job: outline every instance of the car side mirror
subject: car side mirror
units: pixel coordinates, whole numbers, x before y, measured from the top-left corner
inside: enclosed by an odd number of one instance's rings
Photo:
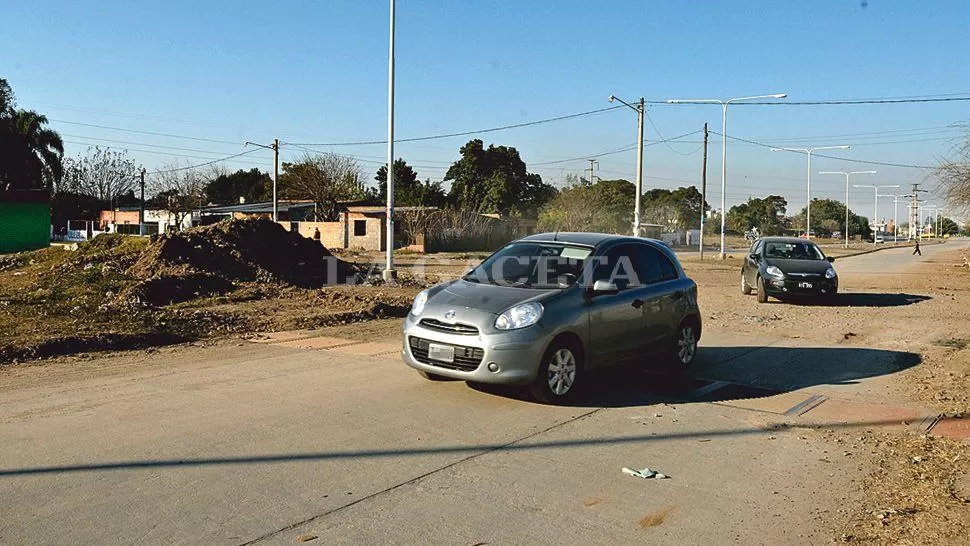
[[[751,254],[750,253],[749,258],[754,261],[758,261],[759,259],[759,255],[757,254]]]
[[[826,258],[829,263],[830,261],[830,263],[834,262],[836,258],[831,256],[830,256]]]
[[[602,295],[615,294],[619,292],[619,290],[615,283],[611,282],[607,280],[599,280],[595,281],[592,289],[593,295]]]

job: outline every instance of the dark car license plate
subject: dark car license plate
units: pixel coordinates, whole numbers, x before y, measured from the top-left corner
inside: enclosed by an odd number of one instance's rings
[[[429,343],[428,354],[429,359],[444,362],[450,363],[454,362],[455,350],[454,346],[441,345],[433,343]]]
[[[804,288],[808,289],[813,288],[813,283],[809,282],[801,282],[797,284],[799,288]]]

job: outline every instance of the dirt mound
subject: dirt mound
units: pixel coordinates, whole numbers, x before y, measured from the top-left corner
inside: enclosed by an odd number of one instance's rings
[[[158,237],[142,252],[128,272],[140,281],[123,295],[127,298],[158,305],[170,304],[205,296],[227,293],[240,283],[276,283],[306,288],[316,288],[327,285],[354,283],[357,273],[355,267],[335,257],[318,242],[300,236],[267,219],[232,220]]]

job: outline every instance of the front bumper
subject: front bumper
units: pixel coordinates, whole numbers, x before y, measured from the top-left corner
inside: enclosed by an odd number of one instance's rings
[[[448,333],[426,328],[409,316],[404,322],[403,335],[402,359],[409,366],[418,370],[450,378],[474,382],[518,385],[529,384],[535,380],[540,362],[550,338],[549,333],[538,324],[518,330],[470,335]],[[453,362],[439,362],[428,357],[428,343],[455,347],[455,358]]]
[[[811,277],[807,278],[787,277],[781,280],[766,278],[765,280],[766,292],[772,296],[781,297],[787,296],[791,297],[804,296],[808,297],[815,296],[828,296],[836,294],[838,290],[838,276],[830,279],[822,277]]]

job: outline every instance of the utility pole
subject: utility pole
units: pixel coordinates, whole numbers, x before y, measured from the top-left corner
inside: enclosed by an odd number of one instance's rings
[[[386,283],[396,280],[396,272],[393,267],[394,227],[394,176],[393,172],[394,162],[394,114],[395,52],[395,0],[390,0],[389,27],[388,95],[388,128],[387,151],[387,180],[386,225],[386,244],[385,269],[382,275]]]
[[[277,137],[272,146],[274,153],[274,167],[273,190],[273,197],[272,195],[273,203],[273,221],[278,222],[278,196],[277,192],[279,164],[279,141]]]
[[[701,196],[702,194],[699,239],[699,255],[702,262],[704,254],[704,223],[706,212],[706,196],[707,174],[707,166],[708,144],[709,138],[708,125],[705,121],[704,128],[703,165],[702,166],[702,185]]]
[[[588,159],[590,165],[589,168],[590,175],[588,179],[590,185],[594,184],[594,164],[598,164],[598,161],[594,159]]]
[[[140,171],[140,188],[141,192],[139,222],[139,235],[144,236],[145,234],[144,226],[145,210],[145,177],[146,171],[143,167]]]
[[[277,191],[279,163],[279,139],[274,139],[273,143],[269,145],[265,145],[248,141],[244,143],[244,146],[252,145],[267,149],[274,150],[274,172],[272,194],[272,218],[274,222],[278,222],[278,195]]]
[[[918,229],[919,225],[919,193],[928,191],[919,189],[920,183],[913,183],[912,196],[912,204],[910,205],[909,224],[909,239],[911,240],[915,237],[919,237]]]
[[[645,100],[641,96],[636,107],[620,99],[614,95],[610,95],[608,100],[612,103],[614,100],[618,100],[624,105],[637,112],[638,118],[637,166],[636,194],[635,199],[633,230],[633,236],[638,238],[641,234],[641,209],[642,187],[643,153],[644,143],[643,143]]]

